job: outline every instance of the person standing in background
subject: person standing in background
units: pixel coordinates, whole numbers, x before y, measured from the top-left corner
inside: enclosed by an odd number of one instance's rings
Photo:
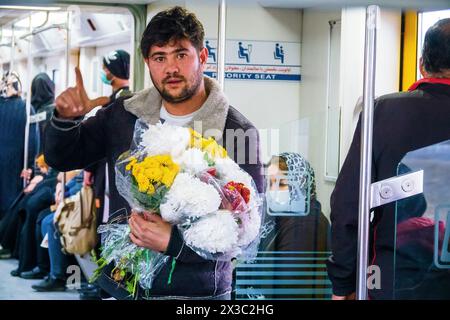
[[[8,72],[4,77],[2,81],[2,91],[3,95],[0,99],[0,220],[13,202],[23,189],[23,182],[21,175],[24,163],[24,151],[25,129],[27,118],[25,101],[21,99],[22,87],[18,74],[14,72]],[[35,124],[31,124],[29,132],[28,159],[28,167],[32,166],[36,157],[39,144],[39,133]],[[30,113],[34,114],[33,108]]]
[[[426,32],[420,65],[420,70],[423,78],[412,85],[407,92],[394,93],[382,96],[375,100],[373,127],[372,181],[379,181],[396,176],[399,165],[402,159],[408,152],[429,146],[450,139],[450,19],[441,19]],[[357,271],[358,220],[360,166],[361,148],[361,119],[360,117],[350,149],[340,172],[330,202],[331,206],[332,238],[331,245],[332,253],[327,262],[327,270],[333,286],[333,300],[346,300],[355,299]],[[395,290],[394,281],[396,275],[394,269],[397,231],[396,218],[396,202],[375,208],[371,225],[370,260],[372,265],[378,266],[382,272],[379,288],[368,289],[368,294],[371,299],[393,299]],[[427,296],[436,299],[436,291],[430,289]]]
[[[46,73],[38,73],[34,78],[32,82],[31,89],[31,103],[39,120],[38,121],[39,127],[40,137],[44,137],[44,131],[46,126],[49,122],[52,114],[55,107],[54,101],[55,97],[55,84]],[[43,139],[40,139],[39,153],[43,153]]]

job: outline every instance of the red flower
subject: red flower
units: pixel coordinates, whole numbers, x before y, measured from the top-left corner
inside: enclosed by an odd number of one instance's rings
[[[238,183],[231,181],[232,182],[228,182],[225,186],[225,190],[226,189],[233,191],[236,190],[242,197],[244,199],[245,203],[249,203],[250,199],[250,190],[242,183]]]
[[[217,174],[216,168],[212,167],[208,169],[207,172],[207,174],[208,172],[211,176],[216,177],[216,172]]]

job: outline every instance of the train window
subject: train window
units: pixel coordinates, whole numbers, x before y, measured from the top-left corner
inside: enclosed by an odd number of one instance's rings
[[[420,57],[421,55],[421,49],[423,45],[424,40],[426,31],[435,23],[439,20],[446,18],[450,18],[450,9],[448,10],[431,11],[419,13],[418,17],[417,48],[418,52],[417,56]],[[420,79],[421,77],[419,66],[420,61],[417,58],[417,78]]]

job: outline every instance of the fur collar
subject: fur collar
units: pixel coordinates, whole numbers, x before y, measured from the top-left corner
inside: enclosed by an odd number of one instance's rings
[[[228,101],[215,80],[205,76],[204,79],[207,99],[187,126],[191,127],[205,135],[205,137],[214,136],[218,135],[213,133],[219,131],[222,136],[224,129],[229,107]],[[132,97],[124,101],[124,106],[127,111],[133,114],[142,120],[150,124],[157,124],[160,120],[160,112],[162,99],[155,86],[135,93]],[[198,126],[201,122],[201,127]]]

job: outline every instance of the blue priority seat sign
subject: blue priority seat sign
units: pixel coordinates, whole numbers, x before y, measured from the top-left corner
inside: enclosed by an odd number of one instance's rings
[[[300,42],[242,40],[227,40],[226,44],[225,67],[225,78],[235,80],[268,80],[291,81],[301,81],[300,66]],[[206,68],[204,73],[209,76],[215,78],[217,77],[217,39],[205,39],[205,46],[208,50],[208,59]]]

